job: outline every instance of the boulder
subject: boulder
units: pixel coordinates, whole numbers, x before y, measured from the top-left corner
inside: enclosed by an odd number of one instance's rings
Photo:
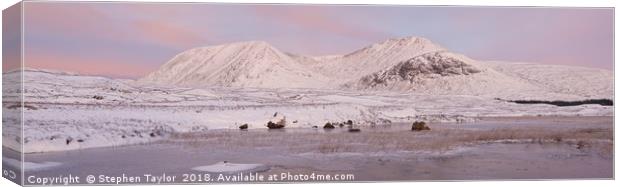
[[[286,118],[284,115],[278,112],[276,112],[271,119],[267,124],[267,127],[270,129],[278,129],[283,128],[287,125]]]
[[[412,131],[418,131],[431,130],[430,127],[427,126],[425,122],[421,121],[415,121],[412,125]]]
[[[322,128],[327,129],[334,129],[335,127],[332,123],[328,122],[324,125],[324,127]]]
[[[244,130],[248,129],[249,125],[247,124],[248,123],[244,124],[240,126],[239,125],[239,129]]]
[[[280,129],[285,127],[285,126],[280,124],[274,123],[271,121],[270,120],[267,124],[267,127],[270,129]]]

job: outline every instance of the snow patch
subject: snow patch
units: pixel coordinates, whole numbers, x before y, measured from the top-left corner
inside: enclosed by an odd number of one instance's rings
[[[41,163],[33,162],[23,162],[23,170],[28,172],[31,171],[35,171],[46,170],[55,167],[59,166],[63,163],[55,162],[39,162]],[[10,158],[4,157],[2,158],[3,162],[15,168],[21,168],[22,166],[22,162],[18,160]]]
[[[219,162],[217,163],[212,165],[200,166],[192,168],[192,170],[207,172],[214,173],[224,173],[231,174],[242,173],[261,172],[269,170],[269,167],[265,165],[261,164],[243,164],[237,163],[223,162]]]

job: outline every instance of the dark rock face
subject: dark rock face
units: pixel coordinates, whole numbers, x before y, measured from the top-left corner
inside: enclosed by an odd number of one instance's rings
[[[417,121],[412,124],[412,131],[418,131],[431,130],[430,127],[427,126],[425,122],[421,122]]]
[[[240,126],[239,125],[239,129],[244,130],[248,129],[249,125],[248,124],[244,124]]]
[[[468,75],[481,72],[482,71],[460,59],[444,54],[444,52],[436,52],[418,56],[402,62],[388,69],[384,70],[363,77],[358,81],[358,86],[367,88],[371,88],[379,86],[389,86],[390,84],[395,82],[406,81],[410,83],[414,83],[428,78],[448,76]]]

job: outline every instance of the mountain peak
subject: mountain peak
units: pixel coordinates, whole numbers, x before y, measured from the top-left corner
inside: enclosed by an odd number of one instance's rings
[[[249,46],[267,46],[271,47],[271,43],[270,45],[268,42],[260,40],[253,40],[249,41],[243,41],[231,43],[225,44],[222,45],[232,45]]]
[[[254,40],[252,41],[243,41],[228,43],[214,45],[210,45],[206,46],[193,48],[183,52],[180,54],[187,53],[198,53],[205,52],[211,50],[216,50],[226,48],[231,48],[240,49],[244,48],[265,49],[277,49],[267,42],[258,40]]]
[[[396,38],[392,38],[380,43],[379,43],[375,45],[390,46],[398,46],[405,47],[403,46],[420,48],[437,49],[443,49],[443,47],[439,46],[440,45],[434,43],[430,40],[426,38],[414,36],[407,36],[409,37]]]
[[[203,47],[200,48],[216,48],[214,49],[223,48],[231,48],[242,49],[246,48],[259,49],[277,49],[267,42],[258,40],[253,40],[255,41],[244,41],[215,45]]]
[[[384,41],[367,46],[359,50],[353,52],[346,55],[345,56],[365,55],[370,54],[375,54],[379,55],[387,53],[400,54],[395,56],[403,56],[407,58],[400,58],[395,61],[399,61],[414,57],[418,55],[430,52],[445,51],[446,49],[437,44],[434,43],[428,39],[420,37],[412,36],[407,37],[397,38],[392,38]]]

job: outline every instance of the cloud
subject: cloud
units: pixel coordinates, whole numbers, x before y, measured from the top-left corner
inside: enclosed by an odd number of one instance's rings
[[[3,25],[2,30],[3,39],[2,42],[3,45],[2,50],[2,64],[3,72],[9,71],[15,69],[21,68],[21,26],[21,7],[19,3],[8,8],[3,11],[2,22]]]
[[[465,49],[466,54],[476,58],[509,61],[524,61],[553,64],[576,65],[611,69],[613,65],[613,9],[560,8],[471,8],[449,12],[455,20],[456,29],[464,33],[459,37],[476,37],[476,49]],[[459,44],[465,48],[469,44]]]
[[[203,37],[187,28],[177,24],[173,21],[160,19],[160,18],[176,14],[177,11],[162,9],[158,9],[163,6],[153,6],[150,4],[133,4],[126,7],[122,4],[104,4],[105,6],[96,6],[99,4],[83,3],[26,3],[26,12],[25,16],[26,30],[28,33],[37,34],[41,32],[51,33],[69,38],[79,39],[80,37],[105,39],[109,41],[148,43],[178,49],[184,49],[206,41]],[[106,13],[106,9],[118,8],[122,7],[123,11]],[[122,19],[113,17],[110,13],[117,13]],[[133,17],[136,15],[148,15],[142,18]]]
[[[107,38],[115,38],[123,36],[123,34],[114,28],[115,23],[111,20],[102,12],[88,4],[76,3],[46,3],[28,2],[24,4],[24,17],[25,31],[29,33],[44,32],[51,32],[57,34],[76,36],[95,36]]]
[[[287,24],[305,28],[314,31],[324,32],[366,41],[372,41],[381,38],[385,39],[388,35],[373,28],[365,27],[362,25],[352,23],[338,20],[338,14],[335,14],[330,11],[329,7],[308,5],[304,6],[271,5],[256,5],[254,8],[257,14],[271,20],[277,20]],[[342,7],[337,10],[345,9],[348,7]]]
[[[25,6],[25,30],[26,40],[25,47],[27,51],[26,66],[36,68],[65,70],[88,74],[104,75],[118,77],[137,77],[155,69],[158,64],[167,60],[163,54],[172,54],[203,43],[206,39],[197,33],[175,22],[163,20],[177,11],[168,11],[144,4],[127,6],[123,4],[79,3],[47,3],[27,2]],[[163,51],[155,55],[144,56],[145,51]],[[157,56],[162,59],[154,59],[153,56]],[[13,68],[5,65],[3,66],[8,69]]]
[[[206,42],[204,38],[197,34],[193,31],[187,28],[176,25],[171,22],[161,21],[153,21],[151,20],[147,21],[141,20],[136,22],[135,20],[134,25],[141,36],[145,38],[145,41],[154,41],[163,45],[168,46],[172,46],[178,49],[184,49],[198,45]]]

